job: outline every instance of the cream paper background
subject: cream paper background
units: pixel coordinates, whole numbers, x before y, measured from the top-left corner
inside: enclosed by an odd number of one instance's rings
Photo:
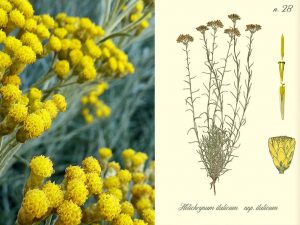
[[[300,41],[299,32],[300,24],[299,1],[234,0],[211,0],[207,1],[193,0],[162,1],[156,1],[156,164],[156,225],[226,225],[300,225],[300,133],[299,108],[300,103],[299,82],[300,72],[299,45]],[[235,154],[239,156],[230,165],[231,171],[224,175],[216,185],[218,195],[214,196],[209,187],[210,180],[206,175],[205,171],[200,169],[199,157],[195,150],[195,146],[188,144],[191,136],[187,136],[187,130],[192,124],[189,112],[185,112],[186,108],[184,101],[188,93],[183,90],[185,84],[183,80],[186,73],[182,45],[176,43],[176,39],[180,33],[188,33],[194,36],[195,40],[191,45],[191,63],[192,74],[202,77],[203,65],[203,54],[199,40],[200,34],[194,29],[199,25],[203,24],[210,20],[221,19],[227,26],[231,23],[226,16],[232,13],[238,13],[242,18],[238,25],[244,32],[244,26],[249,23],[258,23],[264,28],[255,35],[253,58],[255,62],[251,103],[246,114],[247,124],[242,129],[240,141],[241,146]],[[295,137],[297,142],[294,158],[290,168],[283,175],[279,175],[270,157],[267,141],[269,137],[283,135]],[[221,204],[243,207],[261,204],[280,207],[278,211],[256,211],[247,213],[242,210],[232,212],[224,211],[203,212],[197,213],[193,211],[183,212],[177,210],[181,203],[190,203],[207,206]],[[280,37],[283,32],[285,36],[285,56],[286,66],[284,80],[286,84],[286,118],[283,122],[280,118],[278,90],[279,86],[278,61],[280,57]],[[294,4],[292,13],[273,13],[274,7],[281,8],[283,4]],[[224,57],[218,53],[224,52],[224,46],[219,46],[217,56]],[[240,48],[245,48],[245,39],[239,42]],[[197,85],[202,84],[198,78]],[[245,61],[242,63],[243,70]]]

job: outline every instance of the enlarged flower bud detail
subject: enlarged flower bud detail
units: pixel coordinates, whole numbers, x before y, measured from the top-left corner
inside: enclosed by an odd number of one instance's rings
[[[284,136],[277,136],[279,137],[275,137],[269,138],[268,145],[269,143],[269,150],[275,166],[278,170],[280,174],[283,174],[285,170],[289,168],[292,161],[296,143],[295,139],[290,137]]]

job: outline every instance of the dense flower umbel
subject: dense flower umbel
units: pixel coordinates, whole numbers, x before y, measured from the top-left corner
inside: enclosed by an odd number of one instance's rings
[[[50,159],[44,156],[36,156],[31,160],[30,165],[31,172],[24,189],[24,196],[22,206],[19,211],[18,218],[19,225],[31,225],[44,220],[53,214],[58,215],[55,225],[73,225],[98,223],[102,221],[106,221],[116,225],[130,224],[135,225],[154,224],[154,181],[149,174],[149,170],[154,174],[152,162],[150,167],[138,172],[135,171],[135,166],[128,169],[121,169],[117,162],[107,162],[112,156],[112,149],[105,148],[101,148],[99,162],[105,158],[107,164],[101,168],[97,158],[90,156],[82,160],[82,167],[73,165],[67,167],[65,171],[64,179],[60,185],[50,181],[44,181],[54,173],[53,164]],[[144,153],[136,152],[132,149],[125,149],[122,155],[127,156],[144,155]],[[135,154],[128,154],[133,151]],[[135,216],[140,219],[134,219]]]

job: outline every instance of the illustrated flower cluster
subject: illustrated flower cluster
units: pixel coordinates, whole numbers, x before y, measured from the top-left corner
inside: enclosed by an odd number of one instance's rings
[[[277,137],[273,137],[269,138],[268,142],[269,150],[271,156],[274,164],[280,174],[283,174],[285,170],[289,168],[293,158],[296,142],[295,138],[284,136],[279,136]]]
[[[146,161],[148,157],[145,153],[137,152],[132,149],[127,149],[122,152],[123,162],[126,168],[122,169],[120,164],[114,161],[109,161],[113,156],[111,148],[99,148],[99,160],[91,156],[87,157],[82,161],[81,166],[70,165],[65,170],[64,179],[59,185],[49,179],[54,172],[53,164],[51,160],[43,155],[32,158],[30,165],[31,172],[24,187],[24,197],[18,214],[17,223],[20,225],[27,225],[34,224],[41,221],[54,219],[56,225],[62,225],[97,224],[101,221],[109,222],[113,225],[154,225],[154,208],[155,200],[154,177],[154,162],[150,162],[149,166],[146,167]]]
[[[82,114],[87,124],[88,123],[92,123],[94,119],[94,115],[99,118],[105,118],[110,116],[111,112],[111,110],[109,106],[108,106],[101,100],[99,98],[108,88],[108,83],[104,82],[102,82],[95,86],[95,88],[90,92],[88,94],[81,97],[81,104],[83,105]]]

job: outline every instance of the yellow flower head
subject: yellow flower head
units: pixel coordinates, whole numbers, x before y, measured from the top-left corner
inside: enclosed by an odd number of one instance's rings
[[[48,181],[43,187],[42,189],[46,196],[49,201],[49,206],[52,208],[57,208],[63,202],[64,198],[64,194],[59,185],[56,184],[52,182]]]
[[[140,172],[137,172],[132,175],[132,179],[135,184],[139,183],[143,183],[145,178],[145,177],[144,173]]]
[[[51,127],[52,123],[52,119],[50,113],[45,109],[40,108],[42,109],[37,109],[35,112],[35,114],[39,115],[42,118],[44,126],[44,131],[48,130]],[[39,101],[34,101],[37,102]]]
[[[113,225],[133,225],[133,222],[130,216],[126,214],[120,213],[122,214],[120,214],[113,219],[112,224]]]
[[[120,170],[117,175],[119,179],[122,184],[128,184],[131,180],[132,176],[130,172],[129,171],[125,169],[126,170]]]
[[[118,62],[115,57],[111,57],[108,62],[109,63],[109,67],[113,72],[117,72],[116,71],[118,67]]]
[[[104,181],[104,187],[108,189],[113,188],[119,188],[120,186],[120,181],[118,177],[114,176],[109,176],[111,177],[107,177]]]
[[[111,57],[111,53],[109,49],[107,47],[103,47],[102,50],[102,51],[104,58],[110,58]]]
[[[34,10],[31,4],[29,3],[31,2],[26,1],[22,1],[18,6],[18,8],[20,11],[21,12],[24,14],[25,18],[29,18],[33,17],[34,11]]]
[[[2,30],[0,28],[0,44],[2,44],[6,38],[6,33]]]
[[[22,95],[19,101],[17,102],[19,103],[26,106],[28,105],[29,101],[28,97],[26,95]]]
[[[132,63],[127,63],[126,66],[126,70],[131,74],[135,73],[135,69]]]
[[[52,35],[49,40],[49,43],[50,49],[56,52],[59,52],[61,50],[62,46],[62,44],[59,38],[53,35]]]
[[[55,19],[60,22],[62,22],[67,18],[67,14],[63,12],[57,14]]]
[[[145,162],[148,158],[148,157],[145,153],[139,152],[135,154],[132,158],[132,162],[133,166],[137,167],[145,163]]]
[[[62,49],[63,51],[67,51],[70,47],[71,45],[71,41],[68,39],[62,39],[61,41],[62,45]]]
[[[52,101],[54,100],[48,100],[44,102],[43,108],[47,110],[49,112],[52,119],[56,117],[58,112],[58,110],[56,104]]]
[[[52,96],[52,99],[59,111],[64,112],[65,112],[67,108],[67,104],[66,100],[64,96],[60,94],[56,94]]]
[[[125,149],[122,153],[122,157],[125,161],[126,160],[133,158],[131,157],[135,155],[135,151],[132,149]]]
[[[88,65],[86,66],[85,66],[81,74],[80,73],[79,81],[81,82],[85,81],[89,81],[94,80],[97,74],[96,70],[94,66],[95,65]]]
[[[88,29],[92,27],[93,24],[91,20],[90,19],[85,17],[86,18],[81,18],[80,21],[80,27],[84,29]]]
[[[8,36],[5,40],[4,42],[5,50],[11,53],[15,53],[21,48],[22,44],[22,42],[18,39],[12,36]]]
[[[102,188],[103,184],[101,179],[99,175],[99,173],[91,172],[93,173],[87,173],[86,176],[86,181],[87,187],[90,193],[91,194],[98,195],[102,193]]]
[[[109,160],[112,156],[112,150],[109,148],[100,148],[98,151],[100,158],[100,159],[105,160]]]
[[[72,39],[71,40],[71,44],[70,48],[73,49],[81,49],[82,45],[80,40],[75,38],[74,38]]]
[[[2,0],[0,3],[0,8],[7,12],[10,12],[11,11],[13,7],[9,1],[7,0]]]
[[[36,29],[36,33],[39,37],[41,40],[48,39],[50,37],[50,33],[46,26],[42,24],[38,24],[40,25],[37,25]]]
[[[26,118],[28,114],[28,110],[26,106],[22,104],[18,103],[14,104],[9,108],[8,115],[9,118],[16,123],[20,123],[24,121]]]
[[[43,108],[43,102],[42,102],[39,100],[32,100],[34,101],[30,101],[29,108],[31,112],[37,112],[35,111],[39,110]]]
[[[81,224],[82,213],[81,208],[71,201],[65,201],[58,207],[57,211],[58,217],[58,223],[65,225],[77,225]]]
[[[43,48],[42,44],[39,39],[34,33],[26,32],[21,36],[21,40],[24,46],[25,45],[31,47],[33,51],[37,54],[42,54],[43,50]]]
[[[66,199],[69,200],[70,200],[79,206],[83,205],[86,201],[89,193],[83,181],[78,179],[74,179],[67,182],[67,189],[65,195]]]
[[[75,65],[77,65],[81,60],[83,56],[83,54],[81,50],[79,49],[75,49],[71,51],[69,55],[70,55],[70,59],[72,64]]]
[[[68,33],[66,29],[64,28],[57,28],[55,29],[54,30],[54,34],[61,39],[63,39],[67,34]]]
[[[121,167],[119,163],[114,161],[110,162],[109,162],[107,166],[109,170],[110,170],[110,169],[115,171],[116,172],[120,171]]]
[[[121,205],[121,213],[129,215],[131,217],[135,216],[134,215],[134,208],[132,204],[128,201],[124,201]]]
[[[138,198],[148,196],[150,195],[152,191],[152,187],[150,185],[146,184],[136,184],[132,187],[131,192],[133,196],[133,197]]]
[[[30,88],[27,95],[29,96],[27,97],[31,100],[29,101],[40,100],[41,100],[42,96],[42,91],[40,89],[33,87],[34,88]]]
[[[122,190],[121,190],[118,188],[109,188],[107,191],[107,193],[115,196],[120,201],[122,200],[123,196]]]
[[[8,15],[6,11],[4,9],[0,8],[0,27],[6,27],[6,26],[8,22]]]
[[[269,150],[274,164],[280,173],[284,173],[285,170],[288,169],[292,161],[296,142],[294,138],[284,136],[280,136],[278,137],[274,137],[270,138],[268,143],[269,145]]]
[[[41,16],[42,22],[47,28],[54,28],[55,22],[53,18],[48,14],[45,14]]]
[[[94,119],[93,115],[87,114],[88,115],[84,115],[85,120],[87,124],[91,124],[92,123]]]
[[[106,40],[103,44],[103,46],[109,49],[110,50],[114,50],[116,48],[114,42],[110,39]]]
[[[86,180],[86,175],[81,167],[77,166],[74,166],[70,165],[72,166],[68,166],[65,171],[65,180],[66,178],[69,182],[69,180],[78,179],[82,181],[83,182],[87,181]]]
[[[89,173],[95,173],[100,174],[101,172],[101,168],[99,163],[97,159],[91,156],[86,158],[82,161],[82,163],[83,167],[86,172]]]
[[[17,75],[12,75],[8,76],[3,77],[2,81],[1,79],[1,83],[4,85],[10,84],[14,85],[18,87],[21,85],[21,80],[19,76]]]
[[[12,63],[12,61],[9,55],[5,53],[0,51],[0,71],[3,71],[9,67]]]
[[[49,202],[47,198],[45,193],[42,191],[37,189],[33,189],[28,191],[27,191],[23,199],[22,206],[22,207],[26,214],[34,218],[36,218],[38,219],[45,215],[47,213],[49,206]]]
[[[57,62],[54,68],[55,72],[58,76],[59,78],[63,79],[68,76],[69,72],[70,72],[70,68],[69,63],[67,60],[61,60]]]
[[[44,178],[48,178],[49,177],[54,173],[53,164],[51,160],[49,158],[42,155],[40,156],[36,156],[32,158],[30,162],[30,166],[31,172],[37,176]]]
[[[85,45],[88,51],[89,55],[93,57],[94,58],[99,58],[102,54],[102,53],[101,49],[97,46],[93,40],[94,39],[88,39],[85,43]]]
[[[149,27],[149,22],[145,19],[141,21],[140,25],[141,29],[145,29]]]
[[[141,212],[146,209],[151,208],[153,207],[152,203],[149,198],[148,198],[143,197],[139,199],[135,204],[136,209],[140,212]]]
[[[155,213],[153,209],[149,208],[150,209],[146,209],[142,211],[142,217],[145,222],[149,224],[147,225],[154,225],[155,223]]]
[[[121,207],[118,199],[114,196],[106,193],[102,193],[99,197],[98,204],[97,202],[98,210],[98,211],[102,218],[106,221],[112,221],[121,211]]]
[[[30,139],[35,138],[42,134],[44,130],[44,123],[42,117],[34,113],[32,113],[27,116],[23,123],[23,127],[18,131],[17,138],[19,142],[25,141],[26,139]],[[23,133],[25,140],[24,140],[20,137],[22,136]]]
[[[92,66],[94,65],[94,61],[93,58],[89,57],[91,56],[86,55],[84,56],[83,56],[80,62],[80,63],[83,67]]]
[[[31,47],[26,46],[22,46],[15,52],[15,56],[19,62],[26,64],[31,64],[35,62],[36,60],[36,54],[32,49]]]
[[[2,95],[2,99],[6,102],[12,103],[18,101],[21,97],[22,92],[21,91],[17,86],[10,84],[0,87],[0,94]]]
[[[25,22],[24,28],[22,29],[28,30],[26,31],[32,32],[36,31],[37,27],[37,21],[35,19],[31,18],[29,20],[28,18]]]
[[[9,21],[17,27],[22,28],[25,24],[25,18],[23,14],[23,13],[16,9],[12,10],[9,14]]]

